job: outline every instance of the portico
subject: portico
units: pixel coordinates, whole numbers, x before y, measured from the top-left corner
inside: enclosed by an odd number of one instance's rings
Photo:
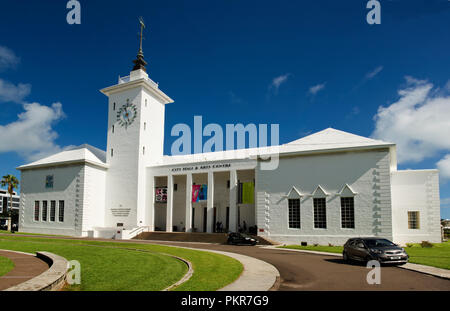
[[[240,163],[198,163],[190,165],[149,168],[152,191],[148,191],[147,205],[150,212],[148,221],[148,225],[152,231],[181,232],[204,232],[208,233],[236,231],[240,229],[246,231],[251,227],[256,225],[256,215],[254,193],[251,202],[242,202],[242,183],[255,183],[254,161],[244,161]],[[198,200],[193,199],[193,188],[206,187]],[[157,192],[162,190],[166,192],[166,200],[157,198]]]

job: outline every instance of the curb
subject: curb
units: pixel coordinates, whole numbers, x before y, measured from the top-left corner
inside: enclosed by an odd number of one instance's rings
[[[334,253],[317,251],[304,250],[296,249],[282,248],[275,246],[262,246],[259,248],[266,249],[270,249],[281,250],[297,252],[314,254],[321,255],[326,255],[330,256],[341,257],[342,255],[338,253]]]
[[[165,255],[175,258],[183,262],[188,266],[188,270],[187,272],[180,280],[164,289],[161,291],[169,291],[179,286],[189,280],[192,276],[194,272],[193,266],[191,262],[187,260],[177,256],[166,254]]]
[[[450,270],[428,266],[418,264],[410,263],[406,263],[405,265],[399,266],[397,267],[407,270],[409,270],[417,272],[424,274],[426,274],[445,279],[450,280]]]
[[[227,256],[237,260],[243,265],[243,270],[240,276],[232,283],[218,290],[219,291],[267,291],[275,287],[280,277],[279,271],[272,265],[264,261],[248,256],[229,252],[205,249],[182,247],[178,247],[189,249],[215,253]]]
[[[3,291],[53,291],[61,289],[65,285],[65,281],[68,270],[68,261],[64,258],[55,254],[47,252],[36,252],[36,257],[37,257],[49,264],[50,268],[46,271],[39,275],[27,281],[9,288],[8,288]]]
[[[168,245],[163,245],[165,246],[177,248],[182,248],[197,251],[201,251],[215,253],[227,256],[237,260],[243,265],[243,270],[240,276],[233,282],[218,290],[219,291],[268,291],[277,287],[280,277],[279,271],[272,265],[264,261],[252,257],[229,252],[205,249]]]

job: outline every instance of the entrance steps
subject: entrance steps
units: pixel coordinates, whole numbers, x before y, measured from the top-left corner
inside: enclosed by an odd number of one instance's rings
[[[133,239],[163,241],[186,242],[216,243],[221,244],[226,244],[227,240],[227,233],[202,233],[194,232],[190,233],[182,232],[162,232],[159,231],[155,232],[142,232]],[[255,237],[259,241],[258,245],[273,245],[270,242],[260,237]]]

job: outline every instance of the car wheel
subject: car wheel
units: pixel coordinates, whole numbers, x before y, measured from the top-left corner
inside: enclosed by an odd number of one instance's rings
[[[372,256],[367,256],[364,261],[366,264],[366,266],[368,262],[374,260],[379,262],[381,266],[381,263],[378,259],[374,258],[370,257]]]
[[[345,262],[349,262],[349,258],[346,252],[344,250],[343,255],[343,259]]]

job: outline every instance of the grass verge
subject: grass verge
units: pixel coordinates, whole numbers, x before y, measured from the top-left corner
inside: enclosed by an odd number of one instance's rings
[[[0,256],[0,277],[6,274],[13,269],[15,265],[14,264],[10,259],[2,256]]]
[[[163,289],[179,280],[187,271],[186,265],[178,260],[165,254],[175,255],[191,262],[194,269],[194,274],[190,279],[174,290],[198,291],[205,290],[210,291],[220,289],[237,279],[243,268],[239,261],[229,257],[212,253],[166,246],[136,243],[95,241],[64,239],[41,238],[37,236],[10,236],[2,235],[0,239],[0,248],[29,252],[42,251],[48,251],[62,256],[69,260],[78,260],[81,265],[81,285],[68,287],[67,290],[105,290],[109,291],[124,290],[159,290]]]

